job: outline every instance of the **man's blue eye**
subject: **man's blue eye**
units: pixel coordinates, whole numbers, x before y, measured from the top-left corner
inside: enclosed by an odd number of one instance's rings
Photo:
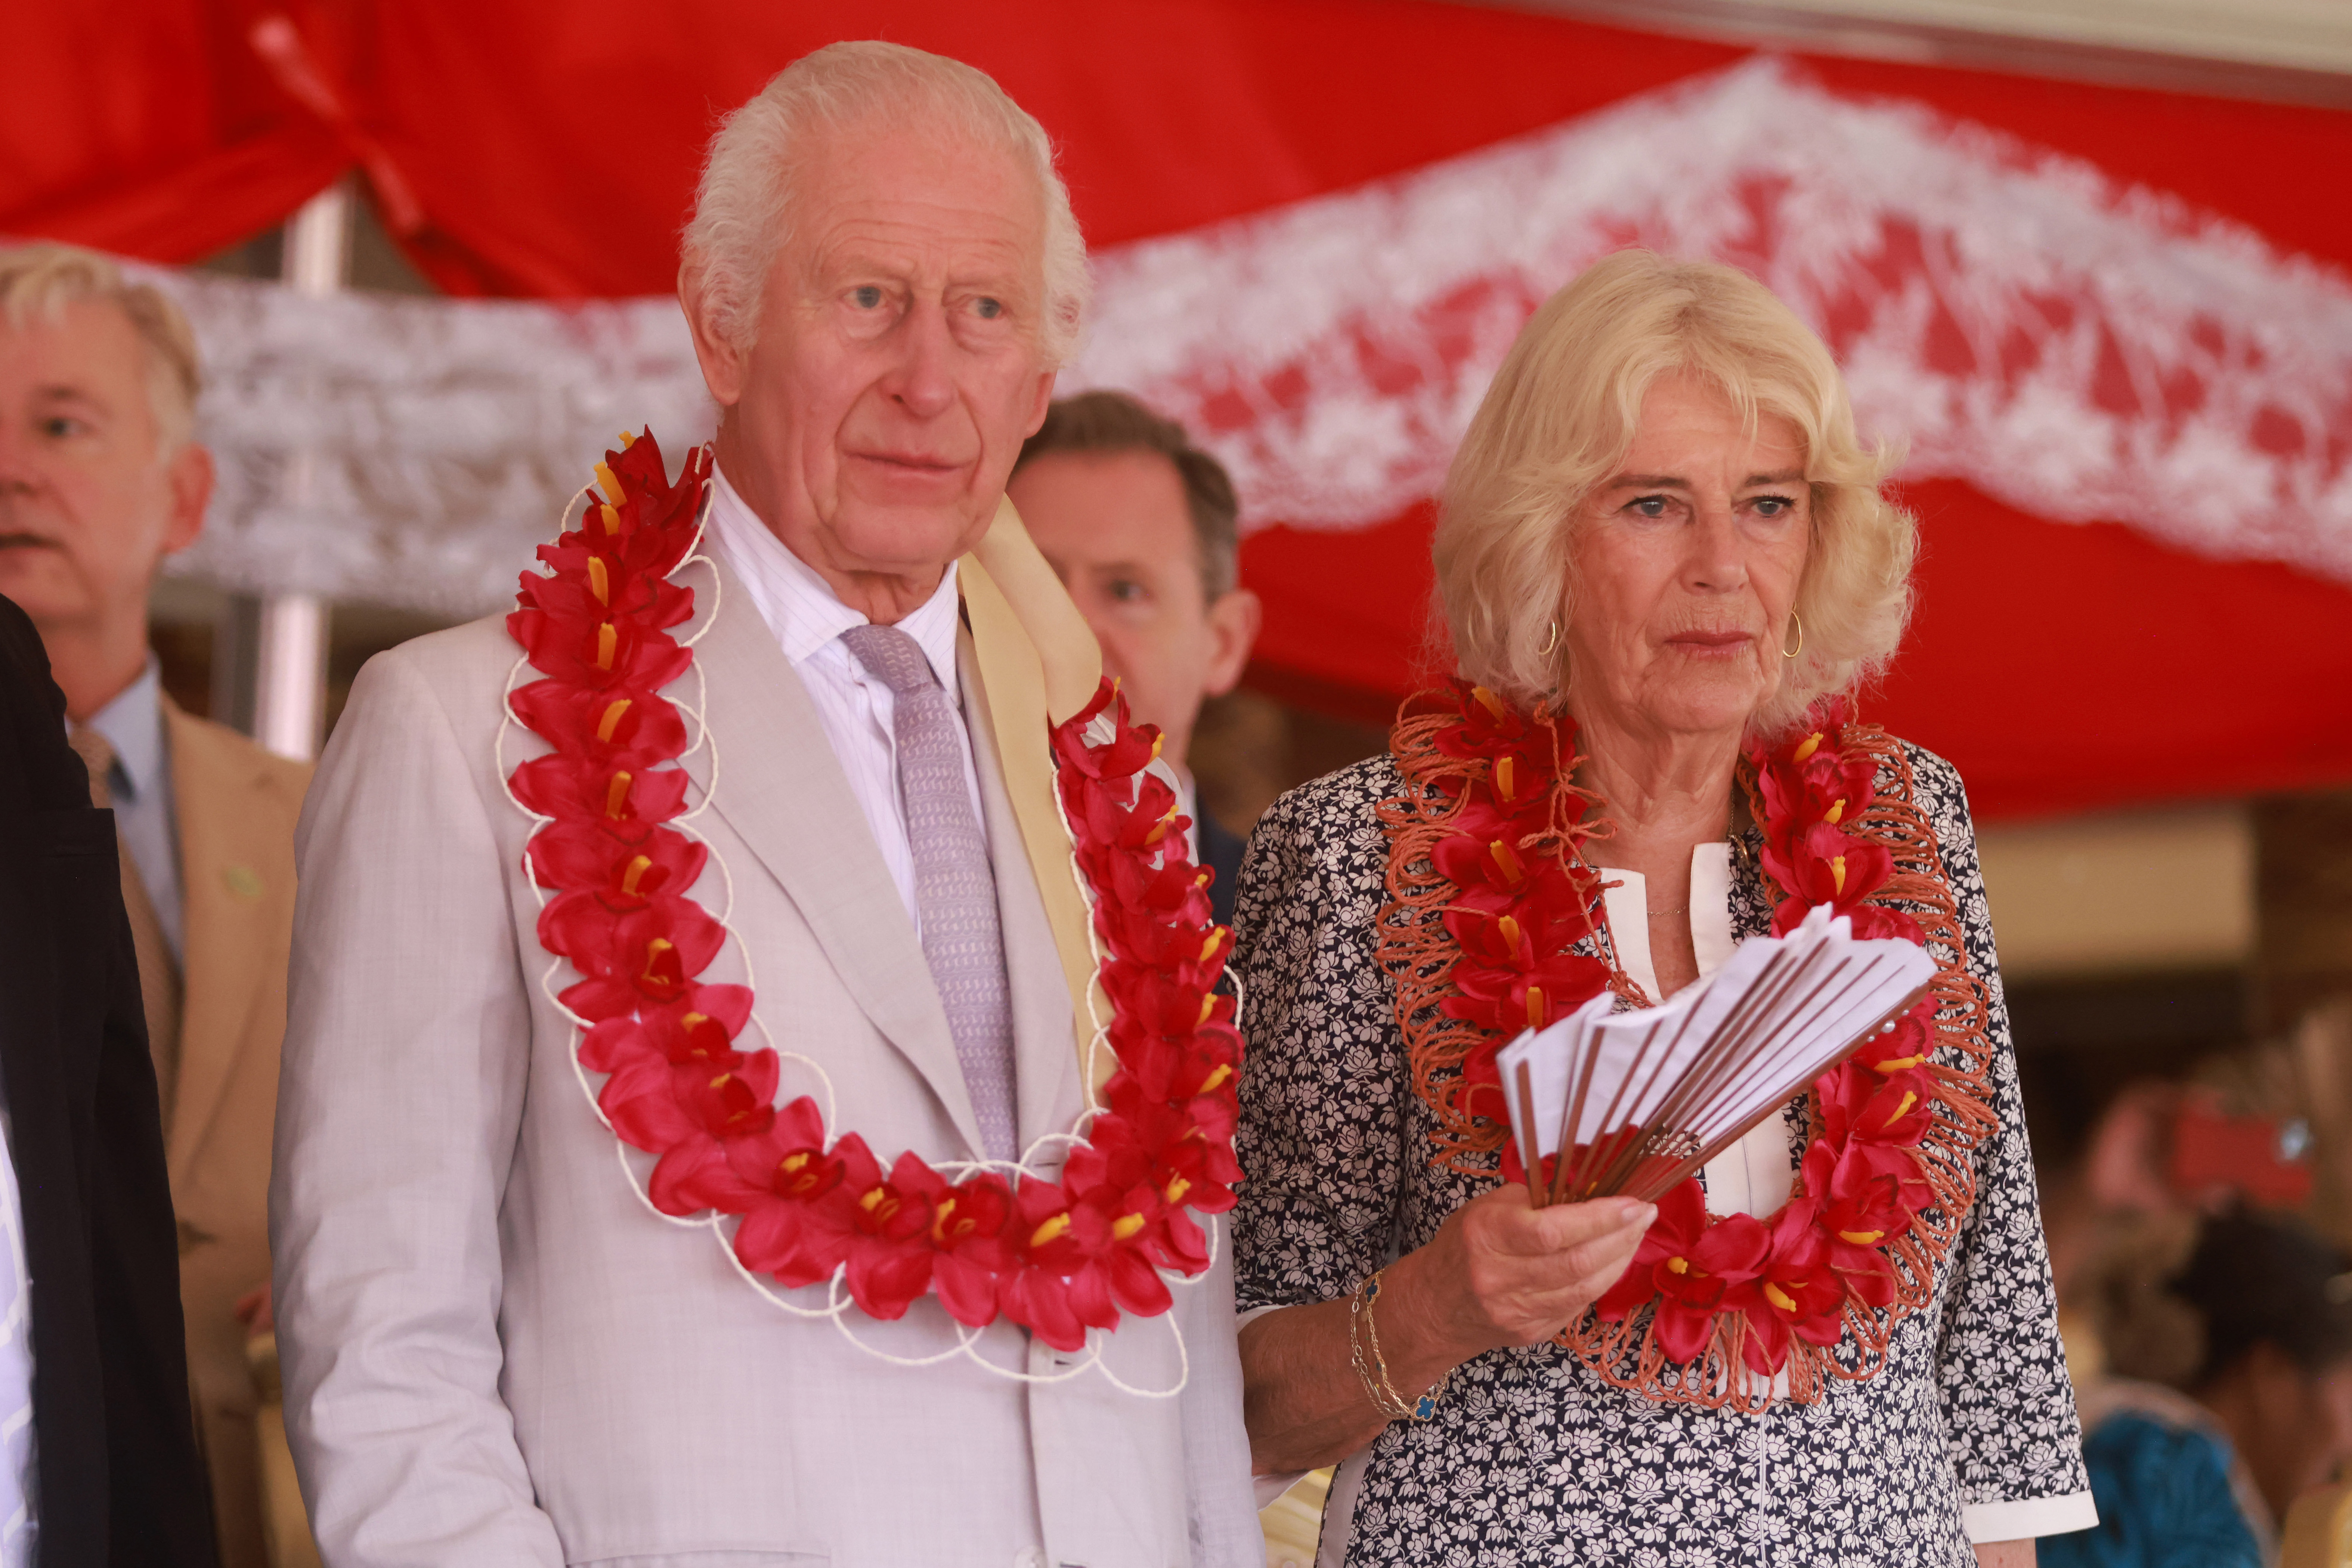
[[[1004,309],[1002,303],[995,299],[984,297],[977,300],[975,307],[977,313],[984,319],[992,320],[1002,316]]]
[[[1666,503],[1666,498],[1660,496],[1645,496],[1638,499],[1633,505],[1643,516],[1653,518],[1662,516]]]
[[[853,291],[852,297],[855,302],[860,309],[870,310],[878,308],[883,300],[882,290],[877,286],[867,285],[856,287]]]

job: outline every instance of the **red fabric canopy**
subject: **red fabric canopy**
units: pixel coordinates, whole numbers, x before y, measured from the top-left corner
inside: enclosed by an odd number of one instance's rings
[[[448,290],[578,299],[667,291],[702,145],[714,120],[797,55],[840,36],[882,36],[961,57],[991,71],[1060,142],[1082,224],[1100,247],[1275,208],[1487,146],[1738,61],[1742,50],[1549,17],[1408,0],[1188,0],[1111,5],[1059,0],[786,7],[690,0],[649,11],[613,0],[515,0],[313,9],[154,0],[129,7],[77,0],[13,19],[16,90],[0,103],[0,232],[55,236],[169,262],[193,259],[275,223],[343,167],[362,166],[411,256]],[[2196,558],[2128,527],[2042,521],[1948,479],[1909,488],[1926,527],[1917,622],[1893,675],[1868,711],[1959,763],[1988,816],[2232,794],[2352,780],[2352,590],[2280,564]],[[2314,188],[2316,171],[2352,167],[2352,115],[1926,67],[1819,58],[1804,66],[1833,92],[1915,100],[2248,225],[2277,247],[2340,269],[2352,261],[2352,207]],[[1341,533],[1269,526],[1248,541],[1244,574],[1270,602],[1257,679],[1346,711],[1381,713],[1412,681],[1427,621],[1426,507],[1376,527]]]

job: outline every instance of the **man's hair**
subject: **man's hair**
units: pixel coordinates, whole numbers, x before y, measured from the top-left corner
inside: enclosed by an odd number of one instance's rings
[[[10,331],[23,331],[31,322],[62,326],[68,305],[84,301],[110,303],[121,310],[137,334],[146,356],[149,401],[157,428],[159,458],[168,458],[193,438],[195,405],[201,388],[200,360],[194,336],[185,315],[170,298],[151,285],[129,282],[114,259],[94,251],[60,244],[37,244],[0,249],[0,314]]]
[[[1158,416],[1129,394],[1098,389],[1053,402],[1039,430],[1026,440],[1014,465],[1014,473],[1039,457],[1054,453],[1111,454],[1138,451],[1158,454],[1171,462],[1181,482],[1198,550],[1205,597],[1212,604],[1236,586],[1238,575],[1238,502],[1231,478],[1216,458],[1193,445],[1181,423]]]
[[[1085,247],[1045,130],[984,72],[946,58],[880,41],[848,41],[820,48],[782,69],[759,94],[727,117],[710,142],[692,216],[684,232],[681,282],[695,279],[719,333],[737,348],[748,347],[756,332],[767,276],[796,218],[793,184],[811,142],[825,132],[881,122],[943,129],[971,143],[1002,149],[1035,174],[1045,211],[1042,348],[1047,364],[1058,369],[1075,353],[1090,289]]]

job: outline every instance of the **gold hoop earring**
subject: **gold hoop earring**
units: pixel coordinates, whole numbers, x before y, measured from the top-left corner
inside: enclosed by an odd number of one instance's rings
[[[1549,630],[1547,642],[1538,651],[1538,658],[1548,658],[1558,648],[1560,634],[1560,624],[1556,618],[1549,623]]]
[[[1783,647],[1782,652],[1784,658],[1793,659],[1801,654],[1803,647],[1803,631],[1801,616],[1792,609],[1790,618],[1796,631],[1796,645],[1794,648]]]

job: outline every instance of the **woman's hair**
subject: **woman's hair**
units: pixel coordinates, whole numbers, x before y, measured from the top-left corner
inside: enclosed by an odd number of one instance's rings
[[[2188,1236],[2160,1223],[2126,1228],[2098,1276],[2096,1305],[2110,1371],[2194,1391],[2230,1371],[2259,1344],[2271,1343],[2309,1374],[2352,1357],[2352,1258],[2299,1220],[2240,1209],[2203,1217]]]
[[[193,438],[195,405],[201,390],[200,363],[195,338],[185,315],[170,298],[151,285],[129,281],[112,258],[77,247],[45,242],[0,250],[0,318],[10,331],[21,331],[33,323],[62,325],[67,306],[80,302],[110,303],[121,311],[139,339],[146,359],[148,396],[157,432],[157,457],[166,459]]]
[[[1524,705],[1557,696],[1569,687],[1567,642],[1554,632],[1577,608],[1576,523],[1590,495],[1613,474],[1633,440],[1644,395],[1660,376],[1685,372],[1723,390],[1753,428],[1764,415],[1787,418],[1801,437],[1811,490],[1812,542],[1795,601],[1803,640],[1776,697],[1752,721],[1759,736],[1785,731],[1820,696],[1846,689],[1882,669],[1895,651],[1907,618],[1916,524],[1878,489],[1895,455],[1860,446],[1843,378],[1822,340],[1763,285],[1727,265],[1672,260],[1632,248],[1603,258],[1544,303],[1513,343],[1454,459],[1443,491],[1433,551],[1440,600],[1460,673]]]
[[[780,71],[759,94],[727,117],[710,142],[692,216],[683,235],[682,282],[694,279],[722,337],[739,348],[748,346],[757,331],[765,279],[795,219],[793,184],[809,142],[824,132],[911,124],[940,130],[968,144],[1001,148],[1034,172],[1045,213],[1042,347],[1047,363],[1057,368],[1074,355],[1091,289],[1085,247],[1045,131],[985,73],[956,60],[883,41],[848,41],[819,48]]]

